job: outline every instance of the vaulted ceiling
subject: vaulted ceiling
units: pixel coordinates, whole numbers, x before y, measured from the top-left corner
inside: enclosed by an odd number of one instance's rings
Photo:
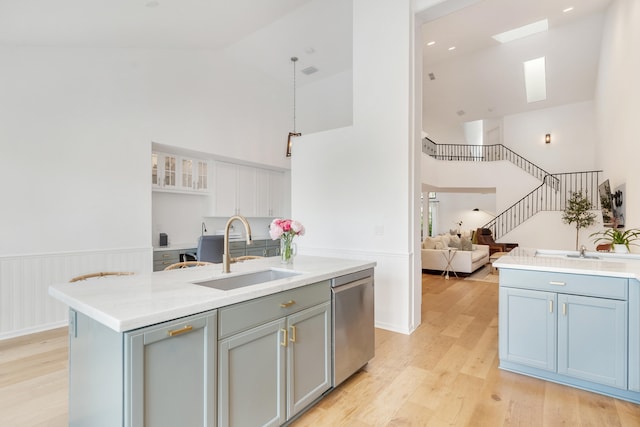
[[[610,0],[483,0],[423,25],[423,129],[439,143],[459,143],[464,141],[447,139],[462,134],[462,124],[470,121],[500,118],[507,115],[593,99],[598,69],[603,18]],[[526,103],[523,62],[543,55],[546,59],[546,75],[547,99],[540,102]],[[548,31],[508,43],[502,44],[493,39],[493,35],[546,18],[549,24]],[[572,6],[574,10],[562,12]],[[427,46],[433,40],[435,44]]]

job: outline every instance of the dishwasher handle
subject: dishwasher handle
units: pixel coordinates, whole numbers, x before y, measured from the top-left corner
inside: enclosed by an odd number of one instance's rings
[[[363,279],[362,279],[352,282],[336,287],[333,288],[335,294],[336,293],[346,291],[355,287],[356,287],[369,284],[373,284],[372,278],[371,277],[367,277]]]

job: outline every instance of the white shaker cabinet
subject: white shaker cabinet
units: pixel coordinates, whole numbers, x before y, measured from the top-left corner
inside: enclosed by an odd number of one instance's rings
[[[256,216],[255,193],[256,195],[256,176],[255,169],[250,167],[223,162],[215,162],[214,169],[214,193],[212,197],[212,211],[209,216],[216,216],[229,217],[235,215],[242,215],[246,217],[251,217]]]
[[[224,162],[214,162],[214,193],[212,197],[210,216],[227,217],[235,215],[241,215],[247,217],[270,217],[283,216],[284,173],[270,170]]]
[[[256,194],[256,210],[257,216],[264,217],[280,217],[284,216],[283,209],[284,179],[284,173],[280,172],[261,169],[257,169],[256,182],[257,189]]]

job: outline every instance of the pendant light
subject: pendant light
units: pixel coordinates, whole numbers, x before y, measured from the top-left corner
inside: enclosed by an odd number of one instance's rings
[[[301,133],[296,133],[296,79],[295,81],[296,75],[296,63],[299,59],[295,56],[290,58],[293,65],[293,132],[289,132],[287,142],[286,153],[286,157],[291,157],[291,151],[292,145],[291,138],[301,136]]]

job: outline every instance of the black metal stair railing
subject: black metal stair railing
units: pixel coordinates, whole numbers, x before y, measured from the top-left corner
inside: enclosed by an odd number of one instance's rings
[[[489,228],[496,240],[500,238],[536,214],[542,211],[561,211],[565,209],[569,198],[576,192],[581,192],[591,203],[594,209],[598,208],[599,200],[598,187],[602,171],[586,171],[555,174],[545,177],[544,181],[552,178],[557,180],[559,187],[558,191],[552,188],[544,182],[528,194],[505,210],[482,227]]]
[[[486,145],[450,144],[438,144],[428,138],[424,138],[422,142],[422,151],[426,154],[438,160],[484,162],[504,160],[509,161],[553,189],[559,189],[559,182],[553,175],[513,151],[502,144]]]

